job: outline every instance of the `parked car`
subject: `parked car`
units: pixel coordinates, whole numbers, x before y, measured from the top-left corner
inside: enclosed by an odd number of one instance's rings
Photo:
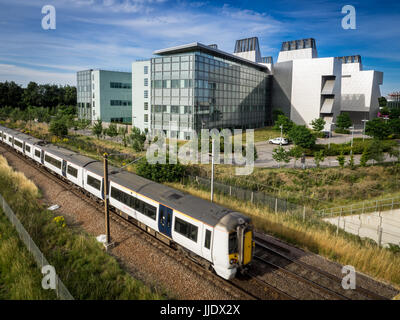
[[[286,145],[289,143],[287,139],[282,137],[283,138],[279,137],[276,138],[271,139],[267,142],[269,142],[269,144]]]

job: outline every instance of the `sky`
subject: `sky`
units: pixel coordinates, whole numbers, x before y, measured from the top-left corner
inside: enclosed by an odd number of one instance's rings
[[[14,81],[24,86],[31,81],[42,83],[67,84],[76,85],[76,71],[90,69],[101,69],[131,72],[131,63],[139,59],[150,58],[155,50],[187,43],[198,42],[205,44],[217,44],[219,49],[232,53],[236,40],[255,36],[259,38],[262,56],[272,56],[276,60],[283,41],[315,37],[319,57],[361,55],[364,69],[372,69],[384,72],[384,83],[381,87],[382,96],[400,89],[400,2],[396,0],[325,1],[321,0],[237,1],[133,0],[0,0],[0,81]],[[42,8],[46,5],[53,5],[56,11],[56,28],[48,30],[42,29]],[[344,5],[353,5],[356,15],[356,29],[342,29],[342,19],[346,16],[341,12]]]

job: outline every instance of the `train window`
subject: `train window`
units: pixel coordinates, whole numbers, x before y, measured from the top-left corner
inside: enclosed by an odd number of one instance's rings
[[[175,218],[175,228],[174,230],[184,236],[196,242],[197,242],[197,237],[198,227],[191,224],[183,220],[176,217]]]
[[[45,157],[45,162],[49,163],[54,166],[60,169],[61,169],[61,161],[58,160],[46,154]]]
[[[211,241],[211,232],[210,230],[206,230],[205,239],[204,247],[208,249],[210,249]]]
[[[101,186],[101,181],[89,175],[87,175],[87,184],[94,188],[98,190],[100,190]]]
[[[77,178],[78,170],[75,168],[69,165],[68,164],[67,173],[70,175],[75,176],[73,177]]]
[[[10,135],[8,139],[10,143],[11,141],[12,143],[12,137]]]
[[[236,232],[233,232],[229,234],[229,254],[237,253],[238,251],[238,247],[237,236]]]
[[[18,146],[18,147],[22,148],[23,146],[22,142],[18,141],[19,140],[14,140],[14,145]]]
[[[30,153],[31,151],[31,147],[29,145],[25,145],[25,151]]]
[[[155,207],[144,202],[120,190],[113,187],[111,187],[111,197],[124,204],[149,217],[154,220],[156,220],[156,207]]]
[[[36,149],[35,150],[35,156],[39,158],[40,158],[41,155],[40,150]]]

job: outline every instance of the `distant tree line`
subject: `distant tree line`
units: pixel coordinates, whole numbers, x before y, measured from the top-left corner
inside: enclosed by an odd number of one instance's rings
[[[76,106],[77,102],[77,98],[76,87],[67,85],[66,86],[62,86],[47,84],[38,84],[34,82],[30,82],[25,89],[11,80],[11,82],[5,81],[7,82],[0,82],[0,108],[6,107],[17,108],[21,110],[24,110],[30,106],[46,108],[54,108],[59,105],[70,106]]]

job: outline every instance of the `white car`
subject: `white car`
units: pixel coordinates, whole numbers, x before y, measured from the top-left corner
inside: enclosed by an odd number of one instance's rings
[[[271,139],[268,141],[269,143],[270,144],[282,145],[286,145],[288,144],[288,140],[285,138],[278,137],[276,138]]]

